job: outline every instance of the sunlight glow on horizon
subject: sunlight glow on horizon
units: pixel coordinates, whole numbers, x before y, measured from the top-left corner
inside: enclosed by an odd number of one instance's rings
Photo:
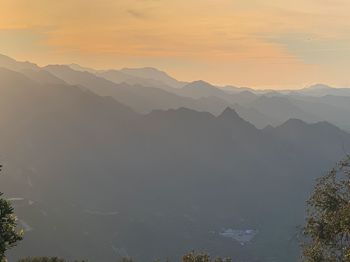
[[[285,0],[191,0],[184,1],[158,0],[89,0],[60,1],[34,0],[0,0],[0,53],[7,55],[19,60],[28,60],[41,65],[60,63],[65,64],[76,63],[86,66],[98,68],[144,67],[149,66],[163,70],[178,79],[188,81],[202,79],[216,84],[225,85],[249,86],[257,88],[300,88],[310,84],[321,82],[341,87],[350,86],[347,69],[350,65],[350,22],[347,18],[350,10],[350,2],[346,0],[313,0],[307,1],[297,0],[292,3]]]

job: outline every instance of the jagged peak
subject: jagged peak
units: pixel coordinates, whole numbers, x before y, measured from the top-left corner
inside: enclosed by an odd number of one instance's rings
[[[226,107],[223,111],[219,116],[219,118],[232,119],[241,119],[243,120],[238,114],[235,110],[230,107]]]

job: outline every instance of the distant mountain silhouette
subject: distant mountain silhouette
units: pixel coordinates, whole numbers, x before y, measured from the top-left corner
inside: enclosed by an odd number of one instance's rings
[[[47,71],[43,70],[23,69],[19,71],[21,73],[30,79],[39,83],[44,84],[67,84],[66,82],[50,73]]]
[[[230,85],[227,85],[220,88],[230,94],[234,94],[243,92],[244,91],[255,92],[255,90],[251,88],[247,87],[238,87]]]
[[[132,85],[140,85],[150,87],[155,87],[167,90],[170,90],[174,88],[178,88],[182,87],[186,83],[178,81],[167,74],[161,71],[154,68],[126,68],[119,70],[112,69],[108,70],[96,70],[91,68],[83,67],[77,64],[70,64],[69,67],[76,71],[87,72],[92,73],[111,81],[117,84],[126,83]]]
[[[280,122],[282,122],[290,118],[297,118],[301,119],[305,121],[314,122],[319,120],[318,118],[307,111],[302,110],[301,108],[294,104],[292,99],[282,96],[283,97],[277,96],[266,96],[264,95],[249,103],[249,106],[263,113]]]
[[[165,84],[166,85],[175,88],[180,88],[184,86],[186,84],[183,82],[181,82],[170,76],[166,73],[155,68],[147,67],[143,68],[124,68],[119,71],[124,74],[128,75],[145,79],[150,79],[158,81]]]
[[[198,80],[200,81],[195,81],[184,86],[182,90],[182,94],[188,96],[195,98],[209,97],[212,96],[221,98],[227,96],[227,93],[226,93],[218,88],[204,81]]]
[[[327,95],[349,96],[350,96],[350,89],[348,88],[334,88],[327,85],[321,84],[316,84],[311,86],[297,91],[297,93],[310,96],[314,96],[321,97]]]
[[[17,70],[30,69],[38,69],[38,66],[35,64],[28,62],[19,62],[7,56],[0,54],[0,67],[2,67],[10,69],[17,71]]]
[[[72,69],[76,71],[87,72],[91,73],[95,74],[93,73],[97,73],[100,71],[92,68],[81,66],[79,64],[73,63],[65,66],[69,66]]]

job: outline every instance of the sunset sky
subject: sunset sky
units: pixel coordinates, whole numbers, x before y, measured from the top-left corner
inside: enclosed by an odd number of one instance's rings
[[[18,60],[27,60],[43,65],[55,63],[74,63],[99,68],[114,68],[151,66],[165,71],[178,79],[188,81],[201,79],[217,84],[228,84],[261,88],[298,88],[320,82],[340,87],[350,87],[350,18],[350,0],[207,0],[6,0],[0,0],[0,53],[10,56]]]

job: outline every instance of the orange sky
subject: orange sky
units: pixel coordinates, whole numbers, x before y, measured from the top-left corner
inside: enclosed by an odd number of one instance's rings
[[[0,0],[0,52],[20,60],[29,60],[42,65],[50,63],[74,63],[99,68],[114,68],[152,66],[166,71],[178,79],[187,81],[201,79],[218,84],[229,84],[262,88],[298,88],[318,82],[326,83],[337,86],[350,86],[350,79],[348,71],[350,67],[350,0],[344,0],[185,0],[12,0]]]

